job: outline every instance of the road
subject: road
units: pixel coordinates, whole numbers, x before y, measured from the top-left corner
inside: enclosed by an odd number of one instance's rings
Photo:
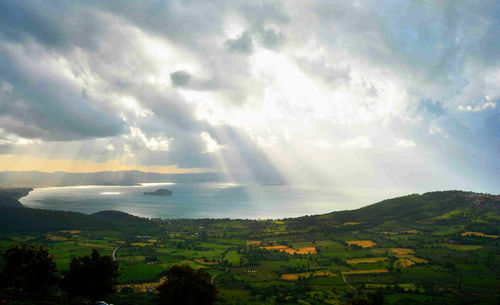
[[[112,253],[112,257],[113,261],[116,261],[116,254],[117,250],[121,247],[118,247],[114,249]]]
[[[342,272],[342,277],[344,282],[356,293],[358,293],[358,291],[353,286],[349,284],[345,278],[344,274]]]

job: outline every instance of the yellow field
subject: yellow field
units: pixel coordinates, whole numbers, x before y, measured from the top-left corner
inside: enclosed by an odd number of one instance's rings
[[[299,248],[297,252],[295,253],[300,254],[316,254],[317,252],[316,253],[316,248],[314,247],[306,247],[302,248]]]
[[[396,264],[402,267],[408,267],[415,264],[414,262],[407,258],[399,258],[396,262]]]
[[[385,269],[374,269],[372,270],[358,270],[342,271],[342,274],[348,274],[346,275],[353,274],[361,274],[378,273],[386,273],[389,271]]]
[[[357,245],[364,248],[374,247],[372,246],[376,245],[373,241],[369,240],[360,240],[358,241],[347,241],[347,243],[349,246],[353,245]]]
[[[415,263],[428,263],[428,261],[424,259],[409,255],[404,257],[407,258],[414,262]]]
[[[59,232],[73,234],[78,234],[82,232],[78,230],[77,230],[62,230]]]
[[[295,254],[316,254],[317,252],[315,247],[308,247],[300,248],[296,250],[287,246],[282,245],[279,245],[275,246],[259,247],[262,249],[271,250],[269,251],[277,250],[281,252],[284,252],[292,255]]]
[[[329,272],[330,271],[316,271],[314,272],[292,273],[293,274],[282,274],[281,278],[285,280],[298,280],[300,276],[301,277],[306,277],[306,278],[312,275],[313,276],[337,276],[337,274]]]
[[[149,243],[138,242],[136,243],[131,243],[132,246],[138,246],[142,247],[150,245]]]
[[[118,290],[119,292],[122,288],[127,287],[133,288],[135,290],[143,292],[148,292],[149,290],[153,290],[153,291],[160,285],[164,282],[165,282],[166,278],[162,278],[159,282],[155,282],[138,284],[132,284],[118,285]]]
[[[376,257],[372,258],[368,258],[352,259],[346,261],[347,263],[352,264],[369,263],[373,263],[381,261],[384,261],[388,258],[384,257]]]
[[[247,241],[247,246],[255,245],[259,245],[263,242],[261,241]]]
[[[476,236],[480,237],[495,238],[499,238],[500,236],[498,235],[488,235],[481,232],[464,232],[460,235],[465,236]]]
[[[414,251],[410,249],[404,248],[392,248],[394,249],[390,249],[398,256],[402,255],[406,255],[414,253]]]
[[[361,222],[347,222],[342,225],[357,225],[363,223]]]

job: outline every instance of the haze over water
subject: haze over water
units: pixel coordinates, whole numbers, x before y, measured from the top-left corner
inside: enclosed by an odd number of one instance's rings
[[[352,209],[361,205],[353,199],[339,194],[331,190],[319,189],[300,189],[282,185],[250,185],[219,183],[193,183],[183,184],[159,183],[157,184],[145,184],[138,186],[84,186],[39,188],[34,190],[27,196],[20,200],[23,205],[33,208],[73,211],[89,214],[104,210],[116,210],[139,216],[154,218],[243,218],[247,219],[280,218],[326,213],[336,210]],[[173,191],[173,196],[165,196],[145,195],[144,192],[154,191],[160,188],[165,188]]]

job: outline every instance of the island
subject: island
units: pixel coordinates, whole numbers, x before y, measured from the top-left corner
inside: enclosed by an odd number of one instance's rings
[[[153,192],[144,192],[145,195],[150,195],[167,196],[171,196],[173,194],[172,191],[165,189],[159,189]]]

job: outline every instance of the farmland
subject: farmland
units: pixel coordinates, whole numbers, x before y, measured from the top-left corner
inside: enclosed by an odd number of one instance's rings
[[[2,249],[17,243],[43,244],[48,247],[60,270],[66,270],[72,257],[87,254],[94,248],[107,255],[111,255],[114,249],[121,272],[119,279],[121,289],[128,288],[138,294],[150,295],[162,279],[162,272],[176,264],[185,264],[197,269],[202,268],[209,272],[220,291],[220,304],[339,304],[356,295],[369,297],[381,293],[386,304],[420,304],[431,303],[458,304],[457,295],[472,300],[474,304],[496,304],[500,296],[496,288],[500,286],[500,251],[499,240],[491,237],[500,233],[496,223],[485,223],[479,210],[474,216],[479,222],[460,222],[468,227],[461,227],[448,218],[442,219],[433,216],[422,218],[416,212],[408,222],[403,216],[389,223],[383,217],[374,221],[363,215],[353,213],[346,215],[339,213],[283,220],[241,220],[219,219],[179,220],[152,220],[153,224],[142,231],[102,230],[85,230],[74,228],[44,232],[5,232],[0,235],[0,245]],[[113,297],[113,304],[122,304],[121,292]],[[427,213],[447,213],[427,207]],[[383,209],[393,201],[379,207]]]

